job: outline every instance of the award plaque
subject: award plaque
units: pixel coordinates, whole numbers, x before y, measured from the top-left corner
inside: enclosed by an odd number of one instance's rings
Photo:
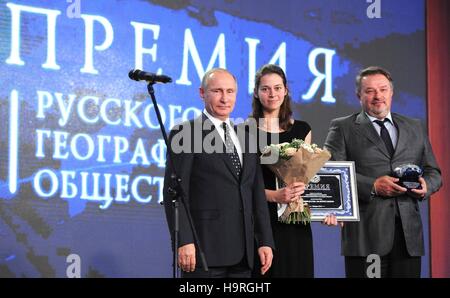
[[[307,202],[311,210],[311,220],[316,221],[321,221],[325,218],[327,214],[334,214],[339,221],[359,221],[359,212],[357,191],[355,167],[353,161],[329,161],[324,165],[308,184],[302,197],[305,202]]]

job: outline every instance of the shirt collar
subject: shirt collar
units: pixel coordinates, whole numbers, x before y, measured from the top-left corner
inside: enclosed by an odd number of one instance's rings
[[[366,112],[365,113],[372,123],[373,122],[376,120],[380,120],[384,121],[382,120],[387,119],[389,120],[392,125],[393,123],[391,112],[388,112],[387,116],[385,118],[381,119],[379,119],[370,115]]]
[[[225,122],[229,127],[233,127],[231,125],[230,119],[228,118],[224,121],[221,120],[213,116],[205,109],[204,108],[203,112],[213,123],[216,126],[214,127],[218,127],[222,128],[222,123]]]

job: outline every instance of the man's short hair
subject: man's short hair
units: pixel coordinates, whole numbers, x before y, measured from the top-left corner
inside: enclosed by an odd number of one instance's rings
[[[392,89],[394,88],[393,81],[391,74],[385,69],[381,67],[377,66],[370,66],[360,71],[356,78],[356,93],[359,95],[361,91],[361,83],[363,78],[367,76],[378,74],[384,75],[389,81]]]
[[[212,73],[219,72],[224,72],[230,74],[233,78],[237,86],[237,81],[235,76],[230,72],[227,70],[223,68],[213,68],[209,70],[204,74],[204,75],[202,79],[201,86],[201,88],[205,89],[207,84],[207,79],[208,81],[209,77]]]

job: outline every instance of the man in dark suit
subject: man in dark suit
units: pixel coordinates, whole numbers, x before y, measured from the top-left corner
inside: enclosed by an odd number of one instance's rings
[[[342,253],[345,257],[346,277],[366,277],[371,262],[366,259],[368,255],[375,254],[381,257],[381,277],[420,277],[421,267],[421,257],[424,253],[424,244],[422,226],[418,202],[426,199],[441,187],[441,176],[427,134],[420,121],[390,112],[393,93],[393,83],[389,72],[379,67],[368,67],[360,72],[356,79],[357,92],[362,108],[360,113],[332,120],[324,146],[332,153],[332,160],[355,161],[360,217],[360,222],[346,222],[342,231]],[[421,189],[408,190],[398,185],[398,178],[393,177],[393,170],[398,166],[407,163],[415,164],[423,168],[424,174],[420,179]]]
[[[253,263],[255,241],[258,248],[258,252],[262,265],[261,271],[263,275],[271,266],[272,258],[273,239],[264,191],[264,185],[259,165],[259,158],[256,153],[249,153],[249,145],[256,144],[244,130],[235,132],[229,118],[236,102],[237,85],[235,77],[225,69],[216,68],[205,73],[200,90],[200,96],[206,105],[202,115],[195,119],[181,124],[172,130],[169,139],[173,159],[167,158],[164,186],[164,204],[171,234],[173,235],[173,209],[172,198],[169,193],[169,188],[174,186],[171,178],[173,165],[182,182],[182,187],[185,194],[185,205],[180,204],[179,223],[178,264],[182,271],[182,277],[250,277]],[[199,260],[198,249],[194,242],[193,232],[188,222],[186,209],[189,210],[209,268],[208,272],[204,271]]]

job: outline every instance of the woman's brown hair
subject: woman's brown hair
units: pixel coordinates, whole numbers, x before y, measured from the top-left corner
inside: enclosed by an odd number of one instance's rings
[[[287,85],[287,81],[286,76],[282,68],[276,65],[272,64],[266,64],[259,69],[256,73],[255,78],[255,84],[252,103],[252,112],[250,116],[255,119],[257,123],[259,123],[259,119],[264,117],[263,111],[263,107],[258,97],[258,90],[260,85],[261,79],[264,75],[271,74],[276,74],[280,76],[283,80],[283,84],[287,91],[282,104],[280,107],[278,118],[279,118],[279,127],[285,131],[289,129],[292,125],[291,120],[292,113],[291,104],[291,99]]]

